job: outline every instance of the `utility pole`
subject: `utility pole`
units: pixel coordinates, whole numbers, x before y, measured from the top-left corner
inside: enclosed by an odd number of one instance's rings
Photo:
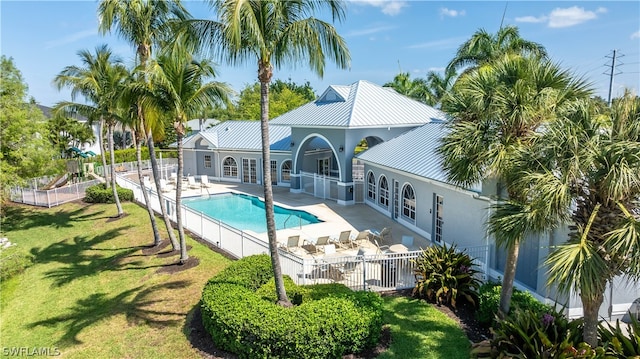
[[[608,100],[607,102],[609,107],[611,106],[611,102],[612,90],[614,81],[614,77],[616,74],[620,74],[620,72],[616,73],[616,66],[620,64],[616,64],[616,58],[622,57],[625,55],[618,55],[617,57],[617,50],[614,49],[613,52],[612,56],[604,56],[612,59],[609,73],[604,73],[605,75],[609,75],[610,77],[609,83]]]

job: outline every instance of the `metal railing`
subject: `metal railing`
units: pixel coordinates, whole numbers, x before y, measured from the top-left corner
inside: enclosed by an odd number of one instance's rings
[[[344,255],[302,257],[279,247],[279,254],[283,274],[290,276],[298,284],[309,284],[334,282],[341,283],[355,290],[383,291],[412,288],[415,284],[413,259],[417,258],[420,251],[401,253],[382,253],[350,256]],[[237,258],[258,254],[269,254],[269,244],[264,240],[256,237],[251,234],[230,226],[201,212],[182,206],[183,227],[205,241]],[[155,188],[147,189],[154,211],[160,212],[159,198],[166,203],[171,220],[176,221],[176,208],[174,199],[162,195],[158,198]],[[144,203],[141,187],[138,183],[119,175],[117,179],[120,186],[133,190],[136,202]],[[469,251],[470,255],[485,259],[480,245]]]

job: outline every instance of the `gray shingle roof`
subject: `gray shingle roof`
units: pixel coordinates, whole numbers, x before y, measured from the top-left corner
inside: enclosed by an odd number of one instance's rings
[[[203,138],[213,147],[220,149],[245,150],[261,150],[262,146],[260,121],[227,121],[219,124],[186,139],[185,142],[185,147],[191,147],[190,145],[199,138]],[[286,151],[290,150],[290,127],[270,124],[269,131],[270,149],[275,150]]]
[[[446,174],[442,168],[440,156],[437,154],[437,150],[440,145],[440,140],[444,134],[446,127],[444,123],[433,122],[414,129],[386,142],[377,145],[358,155],[357,158],[368,163],[382,166],[438,181],[447,183]]]
[[[272,120],[271,124],[287,125],[297,127],[342,127],[351,128],[417,125],[440,120],[446,120],[445,114],[434,108],[397,93],[391,89],[382,87],[367,81],[362,80],[347,86],[331,86],[316,100],[284,114]]]

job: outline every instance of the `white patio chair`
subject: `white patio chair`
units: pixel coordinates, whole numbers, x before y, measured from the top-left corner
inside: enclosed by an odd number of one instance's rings
[[[195,181],[195,177],[193,176],[188,176],[187,179],[188,183],[188,187],[192,189],[197,189],[201,188],[200,184],[199,184]]]

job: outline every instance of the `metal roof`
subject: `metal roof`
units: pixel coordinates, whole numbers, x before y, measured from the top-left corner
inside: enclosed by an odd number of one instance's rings
[[[332,85],[316,100],[284,114],[274,119],[269,123],[297,127],[339,127],[352,128],[418,125],[435,121],[446,121],[446,115],[439,110],[400,94],[391,89],[380,86],[367,81],[362,80],[347,86]]]
[[[219,149],[246,150],[261,150],[262,146],[260,121],[226,121],[200,132],[186,139],[184,143],[185,147],[193,148],[193,144],[197,139],[202,138],[208,142],[210,146]],[[270,149],[278,151],[290,151],[290,127],[284,126],[274,125],[270,123],[269,128]]]
[[[388,141],[377,145],[356,156],[360,160],[376,165],[384,166],[393,169],[442,182],[448,183],[446,175],[441,165],[442,161],[436,150],[440,147],[440,140],[443,136],[446,128],[445,123],[439,122],[433,122],[414,129]]]

